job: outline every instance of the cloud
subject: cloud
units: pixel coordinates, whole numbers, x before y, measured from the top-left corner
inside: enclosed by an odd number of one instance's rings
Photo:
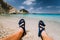
[[[38,9],[42,9],[40,8],[35,9],[34,7],[29,7],[31,8],[27,9],[30,13],[43,13]]]
[[[32,13],[34,9],[35,8],[31,7],[27,10],[31,13]]]
[[[33,3],[29,1],[26,1],[22,4],[31,5]]]
[[[28,10],[33,10],[35,8],[32,7]]]
[[[60,13],[60,10],[57,12]]]
[[[30,13],[41,13],[43,12],[39,10],[42,10],[42,7],[37,8],[31,7],[28,9]]]
[[[32,3],[36,0],[27,0],[23,2],[23,4],[28,5],[34,4]]]
[[[41,10],[44,8],[42,7],[37,8],[40,10]]]
[[[40,7],[35,9],[34,8],[34,13],[41,13],[41,12],[43,8],[44,7]]]
[[[19,9],[24,9],[24,6],[19,6]]]
[[[54,6],[48,6],[45,8],[52,8]]]
[[[60,6],[56,6],[56,8],[60,8]]]

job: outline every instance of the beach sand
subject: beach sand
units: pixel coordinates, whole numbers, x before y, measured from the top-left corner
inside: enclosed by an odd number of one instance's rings
[[[18,31],[19,28],[18,23],[18,22],[22,17],[19,18],[15,17],[10,17],[0,16],[0,38],[3,38],[8,36]],[[38,24],[39,20],[40,20],[42,19],[34,18],[24,17],[25,21],[26,21],[26,25],[27,35],[23,37],[23,40],[41,40],[40,36],[39,38],[38,35]],[[42,20],[45,22],[46,26],[46,30],[47,34],[55,40],[60,40],[60,23],[58,22],[57,22],[50,20]]]

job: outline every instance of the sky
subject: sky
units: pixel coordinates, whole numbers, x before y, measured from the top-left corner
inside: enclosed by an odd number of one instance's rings
[[[17,10],[24,9],[28,10],[30,13],[60,13],[60,0],[3,0],[6,2],[16,8]]]

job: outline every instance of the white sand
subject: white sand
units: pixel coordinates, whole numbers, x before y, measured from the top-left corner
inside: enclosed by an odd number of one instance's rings
[[[19,28],[18,26],[18,22],[22,17],[21,18],[13,17],[8,17],[0,16],[0,38],[3,38],[12,34],[15,32],[17,32]],[[24,18],[26,22],[26,30],[28,31],[27,34],[23,39],[24,40],[42,40],[37,36],[38,34],[38,23],[40,19],[36,18],[32,18],[24,17]],[[46,31],[49,36],[50,36],[55,40],[60,40],[60,23],[58,22],[56,22],[48,20],[42,20],[45,22],[46,26]]]

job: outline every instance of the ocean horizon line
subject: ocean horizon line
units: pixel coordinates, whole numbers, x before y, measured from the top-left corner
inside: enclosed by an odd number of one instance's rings
[[[60,13],[28,13],[31,14],[60,14]]]
[[[59,13],[26,13],[24,14],[23,12],[22,14],[26,15],[26,14],[30,14],[39,15],[60,15]],[[11,14],[6,13],[5,14],[5,15],[9,15]],[[16,14],[21,14],[22,13],[19,13]],[[0,13],[0,15],[1,15],[1,14]],[[13,14],[12,12],[11,15],[12,13]],[[15,14],[14,14],[14,15],[15,15]]]

